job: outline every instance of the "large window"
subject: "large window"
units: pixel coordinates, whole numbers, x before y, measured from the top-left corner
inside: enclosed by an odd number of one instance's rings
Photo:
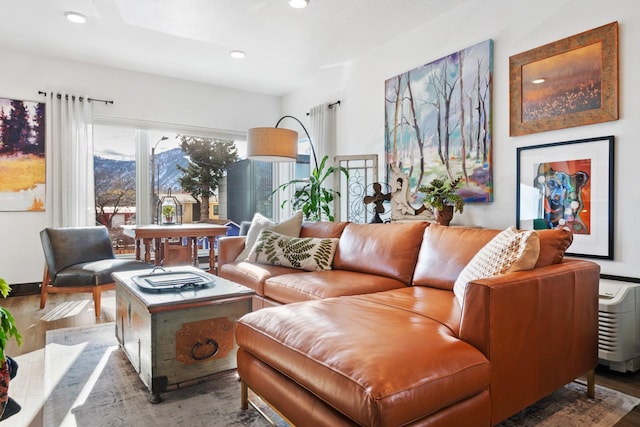
[[[94,169],[96,216],[97,221],[103,224],[112,230],[125,223],[135,224],[136,212],[136,148],[139,138],[139,132],[132,128],[98,125],[94,125]]]
[[[134,126],[125,126],[98,123],[94,127],[94,171],[97,220],[109,228],[117,251],[124,253],[133,249],[128,246],[132,243],[122,235],[120,224],[144,224],[154,222],[157,202],[171,190],[171,195],[176,197],[183,206],[183,222],[191,222],[199,219],[199,202],[181,188],[179,181],[182,174],[177,165],[187,168],[190,160],[180,148],[180,135],[192,135],[196,133],[178,129],[141,129]],[[214,139],[233,139],[240,158],[246,158],[246,141],[236,135],[218,135],[214,132],[204,132],[199,136]],[[216,194],[209,202],[209,218],[214,219],[221,208],[219,204],[226,200],[226,195]]]

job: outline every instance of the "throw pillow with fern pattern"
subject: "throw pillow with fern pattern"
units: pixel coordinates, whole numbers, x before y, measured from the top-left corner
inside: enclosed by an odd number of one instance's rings
[[[283,266],[309,271],[330,270],[333,260],[339,239],[335,238],[300,238],[287,236],[268,230],[262,230],[249,255],[248,260],[259,263]]]

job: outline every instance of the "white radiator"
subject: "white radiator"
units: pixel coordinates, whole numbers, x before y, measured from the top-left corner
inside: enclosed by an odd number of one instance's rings
[[[601,278],[599,288],[599,328],[598,353],[599,363],[613,370],[621,372],[634,372],[640,369],[640,284],[603,279]]]

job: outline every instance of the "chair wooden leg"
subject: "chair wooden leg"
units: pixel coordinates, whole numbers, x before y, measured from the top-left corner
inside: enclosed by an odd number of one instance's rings
[[[95,314],[96,318],[100,318],[101,308],[101,289],[98,285],[93,288],[93,295]]]
[[[41,294],[40,309],[44,309],[46,304],[47,297],[48,291],[48,287],[50,280],[48,272],[48,268],[46,264],[45,264],[42,283],[41,286]]]
[[[595,396],[595,369],[593,369],[586,373],[587,381],[587,397],[592,398],[596,397]]]

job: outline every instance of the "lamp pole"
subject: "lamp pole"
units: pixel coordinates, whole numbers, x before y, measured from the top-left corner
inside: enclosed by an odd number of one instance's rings
[[[305,133],[308,139],[310,145],[314,160],[315,165],[315,169],[318,170],[319,169],[318,162],[314,146],[311,139],[310,135],[305,127],[301,121],[295,117],[290,115],[285,115],[279,119],[275,126],[276,129],[282,121],[282,120],[286,118],[290,118],[296,121],[301,126]]]
[[[169,139],[165,136],[162,136],[151,149],[151,160],[152,164],[151,169],[152,176],[151,181],[151,193],[152,201],[151,205],[152,213],[154,210],[157,197],[155,181],[156,179],[156,175],[155,168],[156,170],[155,159],[155,151],[160,142]],[[154,218],[156,214],[152,214],[152,218]],[[159,173],[158,175],[158,181],[159,179]]]

